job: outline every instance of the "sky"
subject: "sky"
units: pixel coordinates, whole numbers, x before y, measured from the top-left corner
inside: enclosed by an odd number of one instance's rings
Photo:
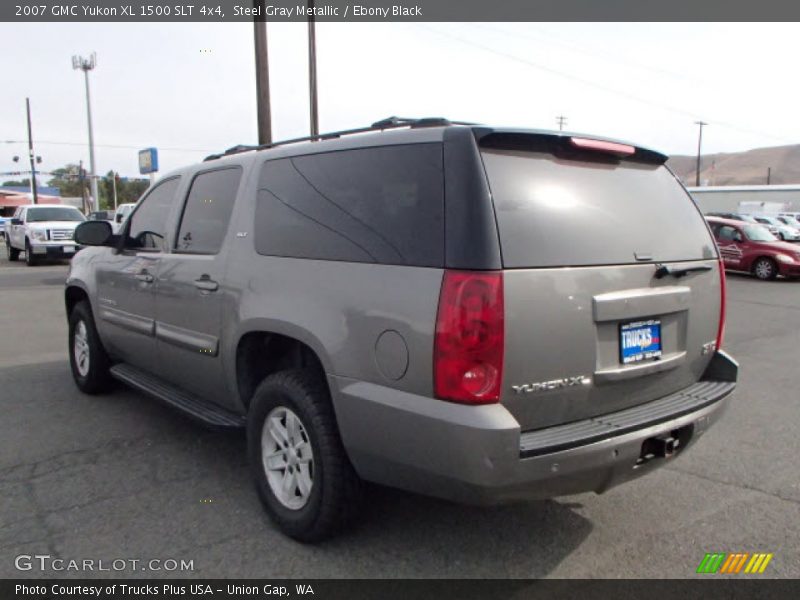
[[[740,151],[758,147],[800,143],[800,119],[796,118],[800,84],[794,66],[800,23],[613,24],[601,23],[317,23],[320,131],[360,127],[390,115],[411,117],[436,116],[503,126],[555,129],[558,115],[567,116],[567,130],[628,140],[670,154],[695,154],[699,119],[709,123],[703,134],[703,153]],[[97,173],[116,170],[123,176],[138,177],[137,150],[157,146],[162,174],[234,145],[257,143],[253,27],[247,23],[136,24],[124,23],[2,23],[0,29],[4,83],[0,99],[0,173],[27,169],[25,97],[31,100],[35,153],[43,158],[39,170],[48,171],[82,159],[88,165],[88,141],[83,72],[72,70],[71,55],[97,53],[97,67],[90,75]],[[276,140],[309,134],[307,27],[302,23],[269,23],[268,32],[273,131]]]

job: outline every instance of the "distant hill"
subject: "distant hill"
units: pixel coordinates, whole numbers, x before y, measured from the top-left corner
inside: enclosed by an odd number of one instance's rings
[[[767,184],[767,170],[771,167],[770,184],[800,184],[800,144],[794,145],[753,149],[745,152],[703,155],[700,178],[703,185],[744,185]],[[695,180],[696,156],[671,156],[667,164],[686,185],[694,186]]]

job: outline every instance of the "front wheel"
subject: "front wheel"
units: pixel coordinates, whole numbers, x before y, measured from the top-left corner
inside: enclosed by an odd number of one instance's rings
[[[20,251],[17,249],[12,247],[8,238],[6,237],[5,243],[7,251],[8,260],[13,262],[18,260]]]
[[[111,385],[111,379],[109,371],[110,361],[103,347],[96,329],[89,304],[85,301],[76,303],[69,316],[69,342],[70,364],[73,377],[76,384],[81,391],[88,394],[97,394],[108,390]]]
[[[26,240],[25,246],[26,262],[26,266],[35,266],[37,263],[37,259],[33,255],[32,249],[30,243]]]
[[[248,457],[259,495],[269,516],[286,535],[303,542],[315,542],[330,537],[345,528],[357,514],[361,495],[360,481],[348,459],[340,438],[327,388],[322,377],[311,371],[289,370],[268,376],[258,387],[252,400],[248,416],[247,431]]]
[[[753,265],[753,273],[758,279],[766,281],[775,279],[778,273],[777,264],[772,259],[763,257],[758,259],[757,259]]]

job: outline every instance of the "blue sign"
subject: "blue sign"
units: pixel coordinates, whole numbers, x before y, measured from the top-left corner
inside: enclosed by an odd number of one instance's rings
[[[157,172],[159,167],[158,164],[158,153],[156,148],[149,148],[139,151],[138,157],[139,159],[139,168],[140,174],[145,174]]]

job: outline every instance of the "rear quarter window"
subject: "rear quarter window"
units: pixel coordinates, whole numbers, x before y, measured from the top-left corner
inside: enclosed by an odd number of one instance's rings
[[[504,267],[509,268],[582,266],[634,263],[646,257],[658,262],[680,261],[716,258],[716,249],[703,218],[686,192],[663,165],[622,161],[591,161],[560,158],[548,153],[497,149],[482,149],[482,155],[496,210]]]
[[[444,242],[442,144],[414,144],[332,152],[266,161],[260,172],[255,215],[255,247],[258,254],[278,256],[356,262],[441,267],[444,260]]]

